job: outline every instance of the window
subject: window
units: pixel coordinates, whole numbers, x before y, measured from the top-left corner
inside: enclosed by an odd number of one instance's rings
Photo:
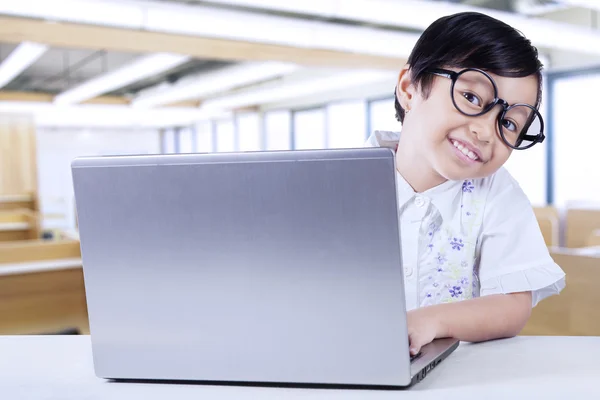
[[[600,136],[597,131],[597,103],[593,98],[594,94],[600,92],[600,74],[574,76],[556,79],[553,89],[554,113],[554,178],[554,198],[557,206],[563,206],[570,202],[577,202],[590,203],[600,202],[600,169],[597,165],[598,159],[598,148],[600,148]]]
[[[198,122],[195,126],[196,139],[195,142],[195,152],[202,153],[209,153],[214,151],[212,123],[208,121]]]
[[[237,120],[237,129],[239,141],[239,151],[259,151],[263,149],[262,142],[261,122],[259,113],[244,113],[236,116]]]
[[[337,103],[332,104],[327,107],[327,121],[328,143],[328,148],[352,148],[363,147],[366,140],[366,105],[364,101],[355,101],[351,102]]]
[[[216,152],[232,152],[236,150],[235,129],[234,124],[232,120],[222,120],[218,121],[215,121],[216,127]]]
[[[546,141],[541,144],[536,144],[533,148],[522,151],[514,150],[509,159],[505,165],[506,168],[517,181],[534,207],[547,205],[546,197],[547,189],[547,150],[548,142]],[[540,107],[540,112],[545,123],[545,132],[547,136],[548,115],[546,104],[546,88],[544,86],[542,94],[542,103]],[[546,77],[543,78],[545,85]]]
[[[176,152],[176,143],[175,145],[176,136],[173,130],[171,129],[167,129],[162,132],[162,149],[163,153],[168,154],[172,154]]]
[[[294,148],[299,150],[304,149],[321,149],[326,148],[325,111],[321,108],[319,109],[315,109],[300,111],[294,113]]]
[[[291,150],[291,113],[287,110],[282,110],[280,111],[273,111],[265,113],[264,119],[265,135],[265,150]]]
[[[179,143],[178,149],[179,153],[193,153],[193,140],[194,142],[193,134],[193,130],[188,127],[180,128],[178,137]]]
[[[536,144],[533,148],[521,151],[514,150],[509,159],[505,165],[506,168],[519,184],[533,206],[541,206],[546,205],[546,146],[549,144],[545,142],[541,144]]]
[[[394,97],[390,97],[390,98],[372,101],[369,103],[370,123],[370,130],[373,131],[377,130],[397,132],[401,130],[401,123],[395,119]],[[369,132],[370,135],[373,132]]]

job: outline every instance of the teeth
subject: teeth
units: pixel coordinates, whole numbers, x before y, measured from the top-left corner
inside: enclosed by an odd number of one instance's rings
[[[460,143],[457,141],[452,141],[452,144],[457,148],[465,155],[471,159],[473,160],[477,160],[478,158],[478,156],[476,154],[465,147]]]

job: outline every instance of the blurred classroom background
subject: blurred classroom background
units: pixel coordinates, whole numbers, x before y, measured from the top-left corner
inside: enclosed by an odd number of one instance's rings
[[[506,21],[526,34],[539,49],[546,69],[542,113],[545,119],[547,140],[533,149],[514,153],[507,166],[531,200],[552,255],[567,272],[567,290],[537,306],[524,334],[573,335],[600,335],[600,316],[595,306],[600,300],[600,170],[598,163],[599,136],[597,103],[600,90],[600,0],[466,0],[444,1],[391,0],[165,0],[161,1],[61,0],[24,0],[0,2],[0,334],[24,334],[89,333],[70,166],[75,156],[361,147],[372,130],[401,130],[394,117],[393,94],[396,78],[421,31],[438,17],[466,10],[481,11]]]

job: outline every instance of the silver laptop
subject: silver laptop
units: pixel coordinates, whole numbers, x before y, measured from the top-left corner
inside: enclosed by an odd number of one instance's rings
[[[124,156],[74,159],[72,166],[95,370],[99,377],[118,380],[183,381],[235,384],[403,388],[417,382],[456,348],[456,340],[436,340],[411,362],[408,343],[394,160],[394,154],[388,148],[215,154]]]

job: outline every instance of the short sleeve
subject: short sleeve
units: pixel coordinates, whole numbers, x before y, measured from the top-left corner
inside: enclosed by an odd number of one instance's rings
[[[390,148],[395,150],[398,144],[399,138],[399,133],[390,131],[379,131],[379,130],[372,133],[369,137],[365,143],[364,147],[385,147]]]
[[[487,198],[483,219],[480,246],[479,267],[480,295],[502,294],[531,291],[533,307],[543,299],[559,293],[565,286],[565,273],[553,260],[545,243],[530,202],[518,184],[505,169],[500,169],[493,178]]]

